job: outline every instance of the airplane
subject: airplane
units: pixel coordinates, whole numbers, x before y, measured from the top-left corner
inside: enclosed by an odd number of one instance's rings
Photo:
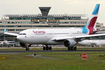
[[[10,41],[4,40],[6,41],[0,41],[0,45],[3,47],[5,47],[8,46],[6,47],[13,46],[16,44],[15,41]]]
[[[96,4],[95,9],[94,9],[92,14],[90,18],[88,20],[86,25],[82,28],[70,28],[54,29],[27,29],[22,31],[18,34],[14,33],[10,33],[6,31],[8,30],[4,29],[4,34],[15,36],[16,36],[17,40],[21,41],[20,42],[20,45],[25,48],[26,48],[26,51],[29,51],[29,47],[33,44],[42,44],[46,46],[43,46],[43,50],[52,50],[52,47],[48,45],[63,45],[69,49],[67,50],[77,50],[77,47],[75,45],[80,41],[84,39],[89,39],[87,38],[94,37],[105,36],[105,34],[93,34],[95,30],[96,32],[97,30],[98,29],[94,29],[94,28],[96,24],[96,22],[98,15],[100,4]]]
[[[83,45],[88,45],[93,47],[98,46],[104,46],[105,44],[105,40],[85,40],[78,42],[78,44]]]
[[[0,41],[0,45],[3,47],[8,47],[6,46],[10,47],[8,46],[14,46],[16,44],[15,41],[9,41],[5,40],[5,35],[3,35],[4,40],[2,41]]]

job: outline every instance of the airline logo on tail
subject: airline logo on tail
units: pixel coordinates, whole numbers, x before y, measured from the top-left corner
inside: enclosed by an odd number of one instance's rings
[[[93,31],[95,27],[96,22],[98,15],[100,4],[96,4],[96,6],[92,14],[87,23],[82,29],[82,33],[88,33],[89,35],[94,33],[93,32]]]

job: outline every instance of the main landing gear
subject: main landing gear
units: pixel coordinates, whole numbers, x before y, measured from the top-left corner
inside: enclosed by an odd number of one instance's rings
[[[69,52],[70,50],[74,51],[72,50],[76,51],[77,49],[77,47],[68,47]]]
[[[45,45],[43,48],[43,50],[52,50],[52,47],[48,45]]]
[[[29,47],[26,47],[26,51],[29,51]]]

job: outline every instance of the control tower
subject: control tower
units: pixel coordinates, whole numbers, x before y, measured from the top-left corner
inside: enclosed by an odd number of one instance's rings
[[[39,7],[40,10],[42,14],[42,16],[47,16],[49,12],[49,10],[52,8],[50,7]]]

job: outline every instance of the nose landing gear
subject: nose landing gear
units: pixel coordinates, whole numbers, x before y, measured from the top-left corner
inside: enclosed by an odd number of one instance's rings
[[[26,51],[29,51],[29,46],[30,48],[31,44],[26,44]]]
[[[26,47],[26,51],[29,51],[29,47]]]

